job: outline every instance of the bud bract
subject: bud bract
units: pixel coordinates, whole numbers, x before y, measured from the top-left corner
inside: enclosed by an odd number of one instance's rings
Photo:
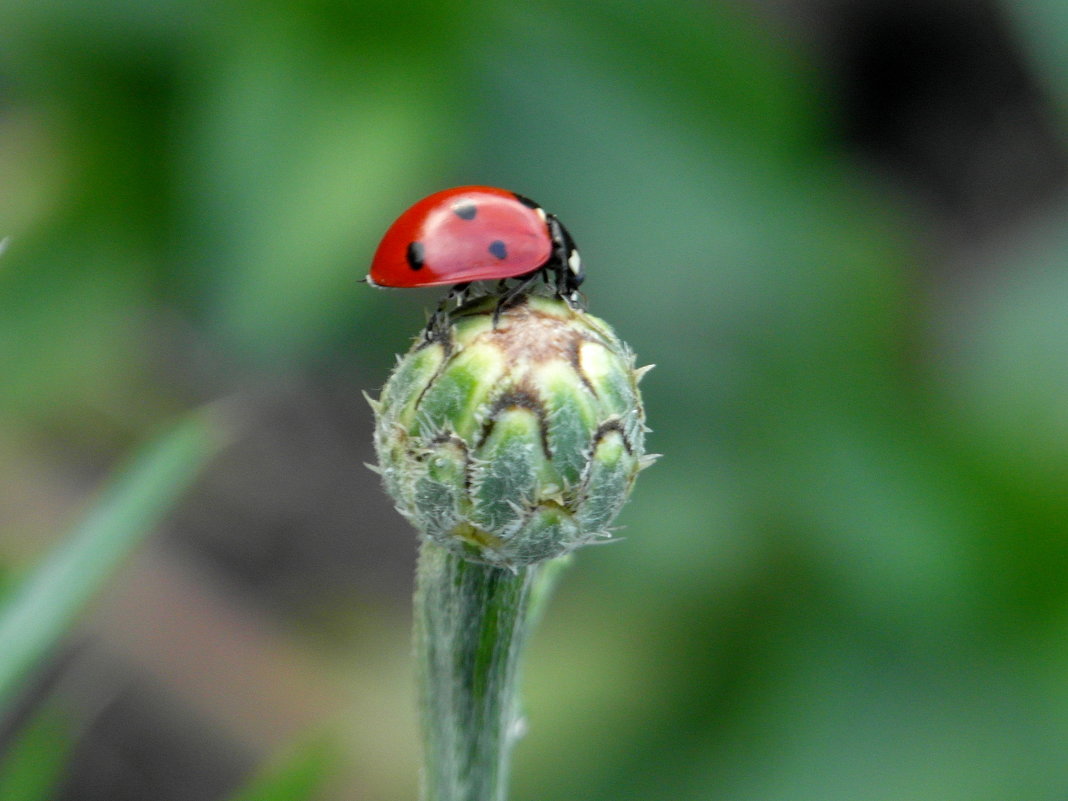
[[[609,526],[630,493],[637,473],[653,459],[644,455],[645,420],[632,353],[606,323],[555,298],[530,296],[496,314],[497,300],[491,297],[456,310],[433,337],[420,339],[399,362],[375,406],[378,469],[399,511],[431,540],[469,559],[514,568],[558,556],[593,540],[610,536]]]

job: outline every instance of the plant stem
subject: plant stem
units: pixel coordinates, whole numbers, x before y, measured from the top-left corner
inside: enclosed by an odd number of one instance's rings
[[[423,801],[504,801],[510,754],[521,728],[517,689],[517,663],[530,623],[531,595],[543,596],[545,589],[538,577],[558,573],[539,563],[513,571],[466,560],[425,539],[421,546],[415,598],[415,646],[419,677],[424,752]]]

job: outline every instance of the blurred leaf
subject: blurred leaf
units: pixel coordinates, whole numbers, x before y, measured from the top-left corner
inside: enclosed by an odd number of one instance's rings
[[[1028,48],[1029,61],[1040,69],[1048,86],[1060,98],[1062,114],[1068,113],[1068,50],[1065,46],[1065,40],[1068,33],[1068,5],[1061,0],[1031,0],[1025,3],[1005,3],[1003,10],[1012,17],[1016,25],[1016,31]]]
[[[821,76],[784,33],[755,15],[731,5],[665,0],[592,0],[586,3],[548,2],[536,12],[545,20],[541,25],[561,35],[574,36],[583,46],[576,48],[606,66],[621,83],[628,83],[647,113],[670,113],[676,122],[713,136],[729,136],[745,158],[783,163],[813,155],[814,149],[822,145],[827,103],[820,90]]]
[[[1028,481],[1051,482],[1063,493],[1068,467],[1068,383],[1065,355],[1068,341],[1068,273],[1068,233],[1063,224],[1068,207],[1063,205],[1050,217],[1054,224],[1033,232],[1033,237],[1003,255],[996,267],[944,310],[939,333],[943,361],[937,374],[944,392],[951,397],[954,412],[966,414],[971,436],[981,432],[1001,449],[996,458],[1007,460],[1014,470],[1027,469]]]
[[[44,801],[53,796],[53,791],[60,778],[63,767],[67,761],[72,744],[66,727],[53,709],[46,707],[36,715],[32,722],[19,731],[7,753],[0,763],[0,798],[10,801]]]
[[[349,12],[315,6],[280,25],[277,18],[250,13],[235,41],[223,27],[219,45],[210,47],[194,81],[185,132],[176,154],[184,176],[178,195],[185,280],[212,325],[223,337],[253,356],[299,355],[322,345],[325,337],[349,326],[361,302],[372,302],[358,281],[364,275],[376,242],[387,224],[415,197],[438,188],[445,168],[465,142],[458,122],[465,82],[440,65],[461,63],[466,13],[427,6],[429,23],[414,25],[386,9],[364,9],[376,24],[347,19]]]
[[[976,542],[972,557],[980,557],[985,565],[985,592],[998,599],[1001,614],[1021,615],[1013,625],[1021,629],[1047,615],[1061,616],[1068,596],[1064,575],[1068,568],[1068,539],[1065,535],[1068,512],[1068,314],[1068,233],[1063,224],[1068,207],[1063,204],[1049,215],[1049,224],[1033,227],[1031,236],[995,255],[998,261],[940,305],[933,329],[935,339],[932,378],[942,403],[940,426],[964,457],[963,466],[979,478],[975,495],[985,512],[984,537]]]
[[[148,421],[162,419],[168,404],[158,386],[152,383],[144,366],[147,356],[144,279],[136,274],[132,262],[114,251],[93,253],[75,243],[50,242],[39,252],[32,243],[15,238],[0,269],[0,317],[4,322],[4,335],[0,337],[0,359],[5,377],[0,386],[0,409],[15,422],[32,428],[63,432],[76,444],[113,445],[114,440],[136,435]]]
[[[231,797],[228,801],[305,801],[315,798],[336,768],[338,755],[334,746],[326,741],[316,741],[299,749],[281,764],[269,769],[252,780],[247,786]]]
[[[0,609],[0,642],[5,643],[0,655],[0,709],[10,705],[20,689],[22,677],[54,646],[125,557],[150,532],[226,439],[216,410],[209,409],[195,413],[147,445],[102,493],[84,519],[10,595]]]

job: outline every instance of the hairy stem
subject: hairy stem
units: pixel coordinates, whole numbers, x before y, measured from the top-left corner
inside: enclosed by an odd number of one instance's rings
[[[517,692],[517,661],[530,624],[531,597],[544,595],[540,575],[556,574],[556,570],[544,571],[542,565],[525,566],[513,571],[467,560],[427,540],[421,545],[415,601],[415,645],[419,674],[424,753],[423,801],[504,801],[511,748],[520,734],[521,725]]]

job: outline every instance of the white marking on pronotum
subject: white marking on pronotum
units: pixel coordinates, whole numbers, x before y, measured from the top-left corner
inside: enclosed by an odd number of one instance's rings
[[[581,261],[579,254],[576,250],[572,249],[567,260],[568,266],[572,273],[577,275],[580,271]]]

